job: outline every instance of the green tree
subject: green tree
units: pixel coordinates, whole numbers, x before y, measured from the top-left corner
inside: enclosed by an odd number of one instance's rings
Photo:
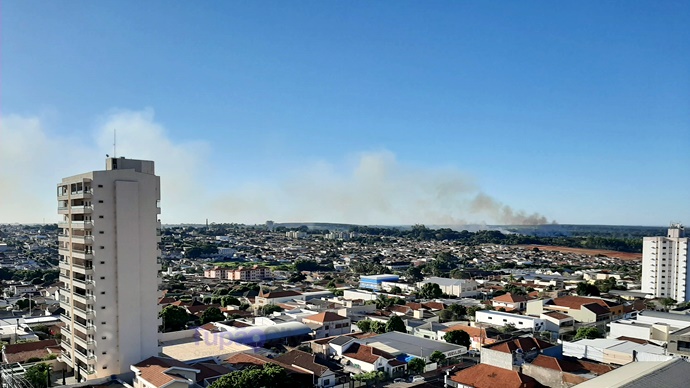
[[[413,265],[409,267],[405,273],[408,280],[414,282],[418,282],[422,280],[423,278],[422,270],[423,266],[415,266]]]
[[[504,333],[511,333],[516,330],[516,326],[514,324],[508,323],[503,326],[501,330]]]
[[[595,285],[583,282],[579,282],[581,283],[578,283],[576,289],[576,293],[581,296],[598,296],[600,293],[599,289],[595,286]]]
[[[362,373],[351,376],[354,381],[358,381],[365,382],[368,386],[372,383],[376,383],[385,380],[386,377],[384,372],[380,371],[374,371],[370,372]]]
[[[661,299],[660,302],[664,307],[667,311],[673,306],[676,305],[677,301],[675,299],[668,297],[667,298]]]
[[[251,368],[232,372],[223,376],[211,384],[208,388],[257,388],[261,387],[270,388],[276,388],[290,385],[285,369],[275,364],[268,363],[259,368]]]
[[[359,329],[363,332],[370,332],[371,330],[371,325],[372,321],[368,319],[363,319],[365,320],[361,320],[356,324]]]
[[[430,355],[429,360],[433,363],[441,364],[446,360],[446,356],[441,352],[437,350]]]
[[[423,359],[415,357],[408,362],[407,366],[408,370],[409,370],[416,374],[420,374],[423,373],[426,366],[426,362]]]
[[[383,322],[377,321],[372,321],[370,325],[370,331],[374,333],[381,334],[385,333],[386,331],[386,326]]]
[[[393,315],[388,321],[385,326],[385,328],[386,332],[390,332],[395,331],[399,332],[406,333],[406,327],[404,322],[401,317],[397,315]]]
[[[36,302],[32,300],[26,299],[21,299],[16,302],[17,307],[22,310],[31,308],[31,309],[35,308],[36,304]]]
[[[463,330],[453,330],[446,333],[443,338],[446,342],[454,344],[463,346],[469,349],[471,342],[471,338],[469,334]]]
[[[175,331],[183,329],[187,323],[190,319],[189,315],[185,309],[181,307],[172,305],[168,305],[159,313],[159,317],[162,318],[164,331]]]
[[[223,314],[218,307],[210,307],[203,312],[201,316],[201,325],[208,323],[213,322],[218,322],[226,320],[226,318]]]
[[[227,295],[228,296],[223,296],[221,299],[221,306],[225,307],[230,306],[240,306],[241,304],[240,300],[233,296]]]
[[[34,388],[47,388],[49,385],[51,369],[51,365],[44,363],[41,363],[33,365],[26,370],[24,375],[25,379],[29,381]]]
[[[574,340],[602,338],[602,334],[597,328],[593,327],[582,327],[577,330]]]
[[[399,295],[402,294],[402,289],[398,286],[394,286],[390,289],[390,293],[393,294]]]
[[[439,285],[435,283],[426,283],[419,289],[418,296],[423,299],[433,299],[440,298],[443,294],[442,290],[441,290]]]

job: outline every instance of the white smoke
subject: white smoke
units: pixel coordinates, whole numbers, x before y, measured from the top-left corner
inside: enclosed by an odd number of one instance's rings
[[[344,163],[322,161],[284,172],[281,178],[268,183],[260,179],[236,181],[234,176],[225,176],[209,168],[213,146],[203,141],[175,141],[156,119],[152,109],[142,111],[114,110],[100,118],[92,131],[85,131],[86,136],[71,138],[49,133],[39,117],[8,116],[0,118],[0,183],[4,192],[0,207],[0,222],[36,222],[57,220],[56,210],[55,187],[62,177],[104,168],[105,154],[113,154],[113,130],[117,131],[117,156],[156,161],[157,174],[161,176],[162,218],[164,223],[202,222],[206,217],[215,222],[258,223],[270,219],[282,222],[311,221],[393,225],[422,223],[437,225],[464,225],[469,223],[518,224],[543,224],[549,221],[542,215],[513,209],[483,192],[471,176],[455,168],[421,168],[401,163],[391,151],[364,152],[353,156]],[[233,181],[233,188],[220,190],[214,182]]]

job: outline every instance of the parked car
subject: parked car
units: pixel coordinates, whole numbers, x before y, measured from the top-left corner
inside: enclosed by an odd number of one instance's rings
[[[405,379],[403,378],[396,378],[392,381],[395,383],[401,383],[405,382]]]
[[[409,378],[409,382],[411,383],[420,382],[424,381],[424,377],[420,376],[421,375],[418,375],[414,376],[410,376]]]

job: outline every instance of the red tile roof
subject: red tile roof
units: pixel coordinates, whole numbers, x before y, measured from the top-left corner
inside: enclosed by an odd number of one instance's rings
[[[181,368],[190,370],[194,370],[198,373],[199,369],[190,366],[180,361],[171,358],[155,357],[151,357],[132,366],[140,371],[141,378],[156,387],[162,387],[172,382],[177,381],[188,383],[187,379],[176,374],[169,369],[174,368]]]
[[[595,303],[599,305],[608,309],[608,305],[603,299],[597,298],[589,298],[585,297],[568,295],[568,296],[559,297],[552,300],[553,304],[560,306],[567,307],[571,309],[581,309],[582,306],[588,304]]]
[[[508,293],[505,294],[501,295],[492,299],[494,301],[496,301],[506,303],[514,303],[525,302],[529,299],[522,295],[515,295]]]
[[[317,376],[321,376],[329,371],[329,368],[316,362],[315,355],[299,350],[293,350],[274,359],[281,362],[308,370]]]
[[[572,319],[572,317],[566,314],[555,311],[550,311],[548,312],[544,312],[544,315],[560,320],[568,319]]]
[[[303,322],[304,320],[322,323],[328,322],[339,321],[349,319],[346,317],[344,317],[332,312],[323,312],[303,318]]]
[[[388,360],[395,358],[392,355],[386,352],[370,346],[355,343],[350,346],[343,354],[343,356],[369,363],[369,364],[373,364],[377,361],[380,356]]]
[[[501,368],[486,364],[480,364],[460,371],[451,377],[452,381],[465,385],[477,388],[540,388],[545,387],[532,378],[519,372]]]
[[[268,358],[264,356],[257,354],[249,353],[243,352],[245,353],[237,353],[226,359],[226,363],[233,365],[246,365],[261,366],[265,364],[269,363],[281,366],[286,369],[290,373],[305,374],[306,372],[289,364],[276,360]]]
[[[488,345],[485,346],[485,348],[506,353],[511,353],[518,349],[525,351],[529,351],[533,348],[540,349],[544,349],[549,348],[554,346],[554,345],[536,338],[528,337],[524,337]]]

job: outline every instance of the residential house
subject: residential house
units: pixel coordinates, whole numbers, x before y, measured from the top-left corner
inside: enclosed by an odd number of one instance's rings
[[[259,294],[255,299],[255,305],[259,307],[266,305],[270,305],[277,304],[294,300],[304,300],[304,295],[299,292],[291,290],[281,291],[272,291],[265,293],[262,288]]]
[[[349,381],[349,377],[341,373],[337,374],[326,365],[324,361],[318,358],[313,354],[298,350],[293,350],[275,358],[276,361],[301,369],[308,373],[311,373],[313,377],[313,386],[321,388],[328,388],[336,385],[345,383]]]
[[[2,350],[2,361],[5,363],[24,363],[38,359],[44,360],[50,358],[52,354],[54,356],[60,355],[60,346],[58,340],[53,339],[38,341],[3,345]]]
[[[609,306],[614,302],[606,301],[600,298],[595,298],[575,296],[566,296],[553,299],[545,299],[530,301],[528,302],[526,312],[528,315],[539,316],[544,312],[555,311],[563,313],[573,317],[576,322],[575,329],[584,326],[595,326],[604,331],[607,323],[611,321],[613,315]],[[614,306],[619,316],[624,316],[624,309],[622,305]]]
[[[550,387],[565,388],[570,387],[614,370],[612,366],[580,360],[566,360],[540,354],[533,361],[522,365],[521,372],[543,384]]]
[[[453,279],[437,277],[429,277],[418,283],[417,286],[421,288],[424,284],[431,283],[438,284],[444,294],[451,295],[458,297],[471,297],[479,294],[478,288],[478,284],[476,281],[468,279]]]
[[[365,373],[363,372],[382,371],[391,377],[398,377],[404,374],[406,367],[406,363],[398,360],[392,355],[382,350],[355,342],[349,344],[342,354],[342,358],[348,361],[348,365],[354,366],[354,372]]]
[[[454,325],[440,332],[439,331],[440,340],[443,340],[443,336],[448,332],[458,330],[462,330],[468,333],[471,340],[470,349],[478,350],[484,346],[489,345],[501,340],[501,334],[496,330],[490,327],[478,327],[463,325]]]
[[[457,372],[451,376],[446,376],[445,381],[447,387],[466,388],[541,388],[545,387],[533,378],[520,372],[502,368],[487,364],[480,364]]]
[[[525,311],[527,304],[528,298],[524,295],[518,295],[507,293],[491,299],[492,306],[497,310],[502,308],[509,312],[516,311]]]
[[[314,332],[315,338],[323,338],[338,335],[346,334],[351,332],[351,323],[350,318],[341,316],[332,312],[327,311],[301,318],[302,322],[311,328]]]
[[[548,311],[539,315],[544,322],[544,330],[560,335],[574,331],[575,320],[572,316],[556,311]]]
[[[521,315],[498,311],[484,310],[476,311],[475,318],[475,322],[490,324],[499,327],[503,327],[511,325],[518,329],[525,330],[529,330],[533,332],[544,331],[545,323],[543,319],[537,318],[530,316]]]
[[[193,367],[175,359],[160,357],[151,357],[145,360],[131,366],[131,370],[135,373],[132,386],[135,388],[188,388],[195,386],[197,379],[197,373],[201,373],[200,369]]]
[[[481,364],[489,364],[500,368],[511,369],[515,366],[519,366],[534,359],[541,353],[551,356],[558,357],[562,354],[561,346],[557,346],[533,337],[521,337],[519,338],[498,342],[488,345],[484,345],[481,350]]]

